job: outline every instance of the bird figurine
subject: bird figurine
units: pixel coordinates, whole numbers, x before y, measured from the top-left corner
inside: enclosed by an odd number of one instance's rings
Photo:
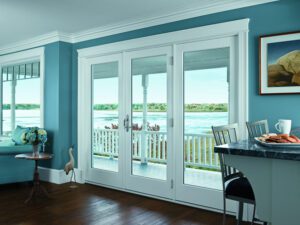
[[[69,153],[70,161],[67,163],[66,164],[64,170],[66,173],[67,176],[71,170],[71,172],[72,172],[70,180],[70,184],[71,183],[74,176],[74,181],[76,184],[76,178],[74,168],[74,160],[73,151],[73,147],[72,145],[69,149]],[[73,187],[72,185],[71,187]]]

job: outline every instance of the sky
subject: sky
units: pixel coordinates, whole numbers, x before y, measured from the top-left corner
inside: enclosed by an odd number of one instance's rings
[[[292,51],[296,50],[300,50],[300,40],[296,40],[294,41],[287,41],[275,43],[272,43],[268,44],[268,48],[267,49],[268,53],[268,57],[267,62],[268,60],[268,65],[273,64],[275,64],[280,57]]]
[[[19,104],[21,103],[26,104],[24,103],[33,104],[40,104],[40,79],[36,78],[33,79],[23,80],[21,80],[17,81],[16,90],[16,103]],[[11,82],[4,82],[3,85],[3,103],[5,104],[9,104],[11,100]]]
[[[227,103],[228,99],[227,68],[213,68],[215,69],[210,69],[185,72],[185,104],[198,103]],[[94,104],[117,104],[118,100],[118,78],[116,77],[101,79],[94,80]],[[166,74],[149,74],[148,99],[148,103],[166,103],[166,95],[167,89],[166,78]],[[133,93],[133,103],[143,103],[143,89],[141,83],[141,76],[134,76],[132,81]]]

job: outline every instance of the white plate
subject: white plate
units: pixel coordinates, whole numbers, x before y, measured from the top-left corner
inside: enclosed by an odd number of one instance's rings
[[[260,140],[258,139],[260,138],[256,137],[254,138],[256,142],[262,145],[267,147],[288,148],[300,148],[300,143],[267,143]]]

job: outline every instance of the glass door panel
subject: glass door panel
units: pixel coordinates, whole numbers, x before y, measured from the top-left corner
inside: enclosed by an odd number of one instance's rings
[[[223,125],[228,124],[228,108],[229,92],[227,79],[229,63],[229,47],[225,48],[219,48],[195,51],[188,51],[183,53],[183,68],[184,90],[184,113],[183,117],[184,125],[184,184],[199,186],[222,190],[220,168],[218,155],[214,153],[214,142],[211,130],[211,126]]]
[[[219,162],[218,155],[214,153],[214,141],[210,126],[223,125],[228,124],[229,120],[229,99],[235,99],[230,94],[228,77],[234,72],[234,38],[223,38],[212,40],[195,42],[177,45],[176,65],[175,96],[176,102],[174,106],[175,116],[175,134],[178,138],[176,146],[176,196],[177,200],[183,201],[217,209],[222,209],[223,196],[222,189],[222,181]],[[234,207],[231,202],[227,208],[233,211]]]
[[[92,111],[93,115],[93,129],[92,152],[93,150],[92,159],[92,167],[94,168],[118,172],[119,144],[119,122],[118,99],[119,94],[118,75],[118,61],[102,63],[92,65],[93,98],[93,107]]]
[[[90,149],[88,158],[89,158],[86,176],[87,181],[120,188],[123,187],[123,178],[122,167],[124,160],[122,156],[123,149],[119,147],[124,145],[124,138],[123,119],[124,115],[122,109],[123,105],[122,98],[122,78],[121,74],[122,68],[122,55],[118,54],[89,59],[86,70],[88,82],[90,86],[89,90],[90,106],[90,114],[85,118],[89,121],[91,121],[90,140]]]
[[[126,122],[126,159],[126,175],[125,180],[126,184],[126,188],[136,191],[153,195],[170,198],[173,192],[171,183],[172,173],[170,151],[172,148],[172,128],[168,122],[172,117],[172,66],[170,62],[172,51],[172,47],[162,47],[130,52],[124,54],[124,61],[126,77],[128,92],[126,99],[126,112],[128,116],[125,120]]]
[[[166,172],[167,162],[167,60],[165,55],[132,59],[132,68],[131,72],[132,78],[132,149],[132,174],[145,177],[164,180],[167,178]]]

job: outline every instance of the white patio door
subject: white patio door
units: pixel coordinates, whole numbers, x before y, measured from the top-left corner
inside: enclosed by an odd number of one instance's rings
[[[175,177],[176,183],[176,200],[187,202],[207,207],[218,209],[223,209],[223,204],[222,183],[218,157],[214,152],[214,142],[211,130],[211,125],[223,125],[233,120],[231,111],[234,106],[233,96],[231,96],[231,92],[234,88],[229,80],[234,74],[234,38],[222,38],[222,39],[194,42],[177,45],[175,48],[175,65],[176,65],[174,77],[175,81],[174,103],[175,123],[174,129],[176,138],[175,153],[176,173]],[[232,204],[228,204],[228,209],[233,211],[235,209]]]
[[[124,105],[123,97],[122,66],[122,54],[114,54],[112,55],[92,58],[88,59],[86,75],[89,82],[87,82],[89,93],[88,97],[91,103],[86,103],[89,107],[90,111],[86,116],[86,120],[91,122],[91,132],[89,136],[91,138],[88,142],[87,161],[86,180],[89,182],[96,183],[121,188],[123,187],[123,178],[124,152],[124,130],[122,126],[124,115],[123,103]]]
[[[136,51],[124,52],[124,68],[126,83],[126,114],[124,123],[126,134],[126,166],[125,185],[127,189],[143,193],[169,198],[173,198],[172,163],[172,109],[172,47],[162,47]]]

